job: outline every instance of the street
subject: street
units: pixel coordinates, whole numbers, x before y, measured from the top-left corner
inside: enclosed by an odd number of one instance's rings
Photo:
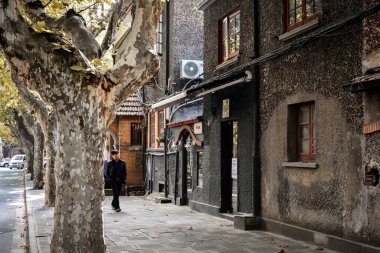
[[[11,170],[8,168],[0,168],[0,253],[19,252],[25,252],[20,246],[22,246],[21,234],[22,232],[21,226],[22,218],[22,213],[24,206],[24,187],[23,170]]]
[[[265,231],[245,231],[234,229],[232,221],[193,211],[188,206],[179,207],[172,204],[155,204],[150,196],[144,197],[120,197],[121,212],[117,213],[111,208],[112,196],[107,196],[104,205],[105,238],[108,253],[156,253],[181,252],[188,253],[192,252],[213,253],[221,252],[226,253],[272,253],[281,252],[304,253],[317,252],[330,253],[335,252],[320,247]],[[50,251],[51,234],[54,222],[53,218],[54,208],[43,208],[44,190],[32,190],[32,181],[27,181],[27,193],[30,236],[30,253],[44,253]]]

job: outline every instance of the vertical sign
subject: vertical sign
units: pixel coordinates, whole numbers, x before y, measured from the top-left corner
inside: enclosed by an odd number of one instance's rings
[[[237,167],[238,169],[237,162],[237,158],[232,158],[232,161],[231,174],[232,179],[237,179]]]
[[[223,101],[222,114],[222,118],[226,118],[230,117],[230,99],[226,99],[224,100]]]

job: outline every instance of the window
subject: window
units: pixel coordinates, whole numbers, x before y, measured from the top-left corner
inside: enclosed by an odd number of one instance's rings
[[[142,145],[142,127],[141,123],[131,123],[131,145]]]
[[[285,15],[284,19],[286,26],[286,30],[289,31],[305,24],[311,21],[316,19],[320,16],[321,12],[321,0],[285,0]]]
[[[156,140],[155,139],[155,130],[156,126],[155,121],[155,113],[151,113],[150,116],[150,147],[155,147]]]
[[[298,114],[297,130],[298,156],[299,160],[302,161],[314,160],[316,151],[315,124],[315,115],[314,111],[315,105],[314,103],[307,103],[299,105]]]
[[[240,46],[240,10],[238,9],[233,12],[224,18],[220,22],[220,32],[221,30],[220,39],[221,37],[220,45],[221,53],[220,58],[220,62],[223,62],[237,55],[238,55]]]
[[[149,139],[149,147],[154,148],[162,147],[164,146],[164,142],[160,142],[158,146],[158,144],[157,139],[162,138],[164,137],[165,121],[165,111],[163,110],[159,112],[154,112],[150,113],[149,120],[149,135],[148,133]]]
[[[157,54],[162,55],[163,43],[163,26],[162,13],[159,18],[159,19],[157,27],[157,35],[156,50]]]
[[[165,116],[164,111],[160,111],[159,113],[158,122],[159,131],[158,132],[161,140],[162,137],[164,137],[165,125]],[[164,146],[164,142],[160,142],[160,147],[163,147]]]

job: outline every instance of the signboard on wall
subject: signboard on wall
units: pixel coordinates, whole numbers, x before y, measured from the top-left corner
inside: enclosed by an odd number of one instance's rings
[[[202,122],[196,122],[198,123],[194,123],[194,134],[202,134]]]
[[[224,100],[223,101],[222,114],[222,118],[229,118],[230,116],[230,99],[226,99]]]
[[[237,179],[237,172],[238,168],[237,163],[237,158],[232,158],[231,174],[232,179]]]

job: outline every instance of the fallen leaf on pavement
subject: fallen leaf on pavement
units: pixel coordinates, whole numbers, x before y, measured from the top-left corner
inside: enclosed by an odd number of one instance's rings
[[[194,229],[190,226],[189,225],[188,230],[192,230]]]
[[[279,253],[285,253],[285,251],[282,247],[278,252]]]
[[[21,245],[20,244],[20,248],[27,249],[29,248],[29,245],[25,243]]]
[[[265,237],[264,240],[269,241],[274,241],[273,237]]]
[[[323,246],[319,246],[314,249],[316,250],[324,250],[324,247]]]
[[[118,220],[114,220],[114,222],[118,222]]]

